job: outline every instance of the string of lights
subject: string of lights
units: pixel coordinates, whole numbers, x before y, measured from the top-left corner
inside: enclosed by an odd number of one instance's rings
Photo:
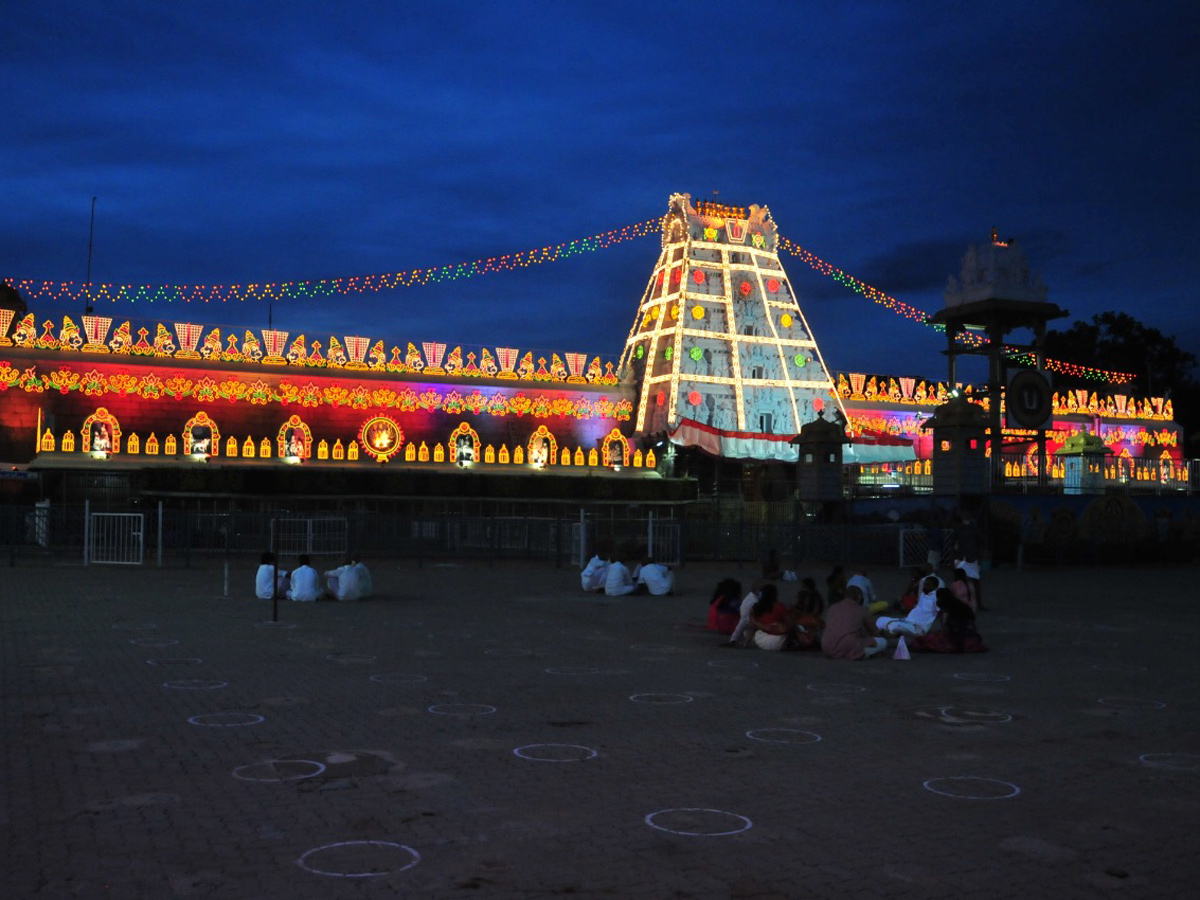
[[[140,285],[2,278],[28,299],[72,302],[191,303],[274,301],[365,294],[457,280],[540,265],[599,250],[660,232],[663,217],[657,217],[580,239],[524,251],[431,268],[324,279],[240,284]],[[888,310],[909,320],[926,323],[928,314],[885,293],[838,268],[780,234],[779,246],[818,272]],[[1070,376],[1115,383],[1132,382],[1134,374],[1100,369],[1046,358],[1045,368]],[[980,335],[964,331],[959,339],[978,345],[985,341]],[[1014,359],[1032,365],[1032,355],[1014,353]]]
[[[388,273],[349,276],[326,279],[241,284],[143,285],[95,283],[4,278],[27,299],[97,303],[101,302],[202,303],[255,300],[274,301],[369,293],[457,280],[553,262],[583,253],[596,251],[658,232],[661,226],[661,216],[584,238],[531,250],[436,267]]]

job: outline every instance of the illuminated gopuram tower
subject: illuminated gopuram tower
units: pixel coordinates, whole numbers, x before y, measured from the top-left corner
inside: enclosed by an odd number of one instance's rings
[[[777,255],[777,229],[767,207],[740,208],[702,201],[693,205],[689,194],[673,194],[662,227],[662,249],[623,351],[620,371],[641,387],[633,426],[638,433],[669,435],[675,444],[701,446],[718,456],[765,459],[795,459],[796,450],[786,442],[833,401],[833,382]]]

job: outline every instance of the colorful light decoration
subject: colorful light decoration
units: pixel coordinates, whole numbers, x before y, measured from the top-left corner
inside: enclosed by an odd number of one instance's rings
[[[580,239],[527,251],[437,267],[389,273],[310,280],[242,284],[158,285],[102,284],[6,277],[2,280],[14,286],[29,300],[61,300],[71,302],[184,302],[273,301],[368,293],[457,280],[553,262],[586,252],[592,252],[660,232],[664,217],[658,217]],[[929,314],[888,295],[841,270],[779,234],[777,244],[815,270],[902,317],[925,324]],[[1093,380],[1123,383],[1133,381],[1133,374],[1095,368],[1047,358],[1044,366],[1052,371]],[[984,341],[980,336],[965,332],[960,339],[978,345]],[[680,284],[682,268],[672,270],[671,283]],[[755,247],[763,246],[762,234],[754,233],[751,240]],[[1014,354],[1013,358],[1029,365],[1031,360],[1028,354]],[[738,288],[745,296],[753,289],[747,281]],[[773,294],[778,288],[778,281],[773,279],[766,285]],[[102,347],[98,341],[89,341],[87,347]],[[697,269],[692,278],[703,275]]]
[[[399,424],[389,417],[380,415],[371,417],[364,421],[360,429],[359,440],[364,452],[380,463],[385,463],[399,452],[404,442],[404,434]]]

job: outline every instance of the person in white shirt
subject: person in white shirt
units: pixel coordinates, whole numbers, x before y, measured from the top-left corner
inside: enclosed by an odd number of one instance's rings
[[[621,561],[613,561],[607,568],[605,587],[605,593],[609,596],[621,596],[634,593],[637,587],[631,575],[628,567]]]
[[[903,618],[881,616],[876,619],[875,625],[880,632],[890,635],[920,636],[925,634],[932,628],[938,617],[937,595],[939,588],[938,579],[934,576],[929,576],[923,581],[916,605]]]
[[[593,592],[603,592],[606,587],[606,581],[610,563],[607,559],[602,559],[598,552],[581,572],[581,586],[584,591]]]
[[[854,575],[847,582],[846,587],[858,587],[862,593],[862,605],[866,607],[871,614],[877,614],[887,609],[889,604],[885,601],[879,600],[876,595],[873,584],[866,574],[866,570],[861,568],[856,570]]]
[[[285,596],[289,586],[287,570],[278,568],[275,554],[269,551],[265,551],[260,558],[260,565],[256,574],[256,597],[263,599],[272,599],[276,594],[276,588],[280,596]]]
[[[318,573],[309,563],[309,556],[302,554],[297,558],[300,564],[290,575],[291,586],[287,593],[287,598],[294,601],[311,602],[318,600],[323,592],[320,585]]]
[[[750,592],[742,599],[739,612],[739,621],[728,641],[719,646],[739,646],[748,629],[753,634],[754,629],[751,620],[751,613],[754,606],[761,597],[764,582],[755,582]]]
[[[657,596],[672,594],[674,585],[674,573],[665,565],[646,559],[640,567],[637,579],[639,584],[644,586],[649,594]]]
[[[344,602],[355,601],[361,599],[363,595],[361,588],[359,572],[353,560],[348,560],[344,565],[324,573],[326,579],[327,593],[336,600]]]
[[[373,582],[371,574],[368,568],[358,555],[352,555],[351,561],[357,573],[360,593],[360,598],[365,599],[371,597],[373,593]]]

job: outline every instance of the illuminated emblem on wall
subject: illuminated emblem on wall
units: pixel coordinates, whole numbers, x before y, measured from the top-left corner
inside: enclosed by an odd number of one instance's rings
[[[12,342],[8,337],[8,331],[15,314],[14,310],[0,308],[0,346],[11,346]]]
[[[620,431],[614,428],[602,441],[602,457],[604,466],[628,465],[630,453],[628,441]]]
[[[422,343],[426,361],[424,371],[429,374],[445,374],[442,364],[447,344],[439,342],[427,342]]]
[[[292,415],[280,428],[276,440],[278,456],[305,459],[311,458],[312,446],[312,436],[310,427],[302,421],[298,415]]]
[[[725,226],[727,239],[731,242],[742,244],[744,243],[747,235],[746,221],[734,219],[725,219]]]
[[[535,467],[544,468],[557,460],[557,443],[554,437],[545,426],[541,425],[530,437],[527,447],[527,453],[529,464]]]
[[[363,451],[380,463],[386,462],[400,451],[404,441],[404,434],[398,423],[388,416],[375,416],[364,421],[360,433],[360,441]]]
[[[183,323],[175,322],[174,326],[180,347],[175,354],[176,358],[191,359],[200,359],[200,354],[196,351],[203,329],[203,325],[194,323]]]
[[[121,429],[118,421],[105,407],[99,407],[95,413],[84,420],[81,431],[81,449],[85,452],[95,452],[116,453],[120,451]]]
[[[201,411],[188,421],[185,425],[182,437],[182,453],[187,454],[204,454],[212,456],[218,455],[219,449],[220,434],[215,422],[209,418],[206,412]]]
[[[266,350],[266,355],[261,362],[270,365],[283,365],[288,361],[284,355],[287,348],[287,340],[289,332],[277,330],[262,330],[264,346]]]
[[[452,432],[448,443],[450,462],[461,466],[467,466],[481,460],[480,449],[480,440],[477,432],[466,423],[462,422]]]

